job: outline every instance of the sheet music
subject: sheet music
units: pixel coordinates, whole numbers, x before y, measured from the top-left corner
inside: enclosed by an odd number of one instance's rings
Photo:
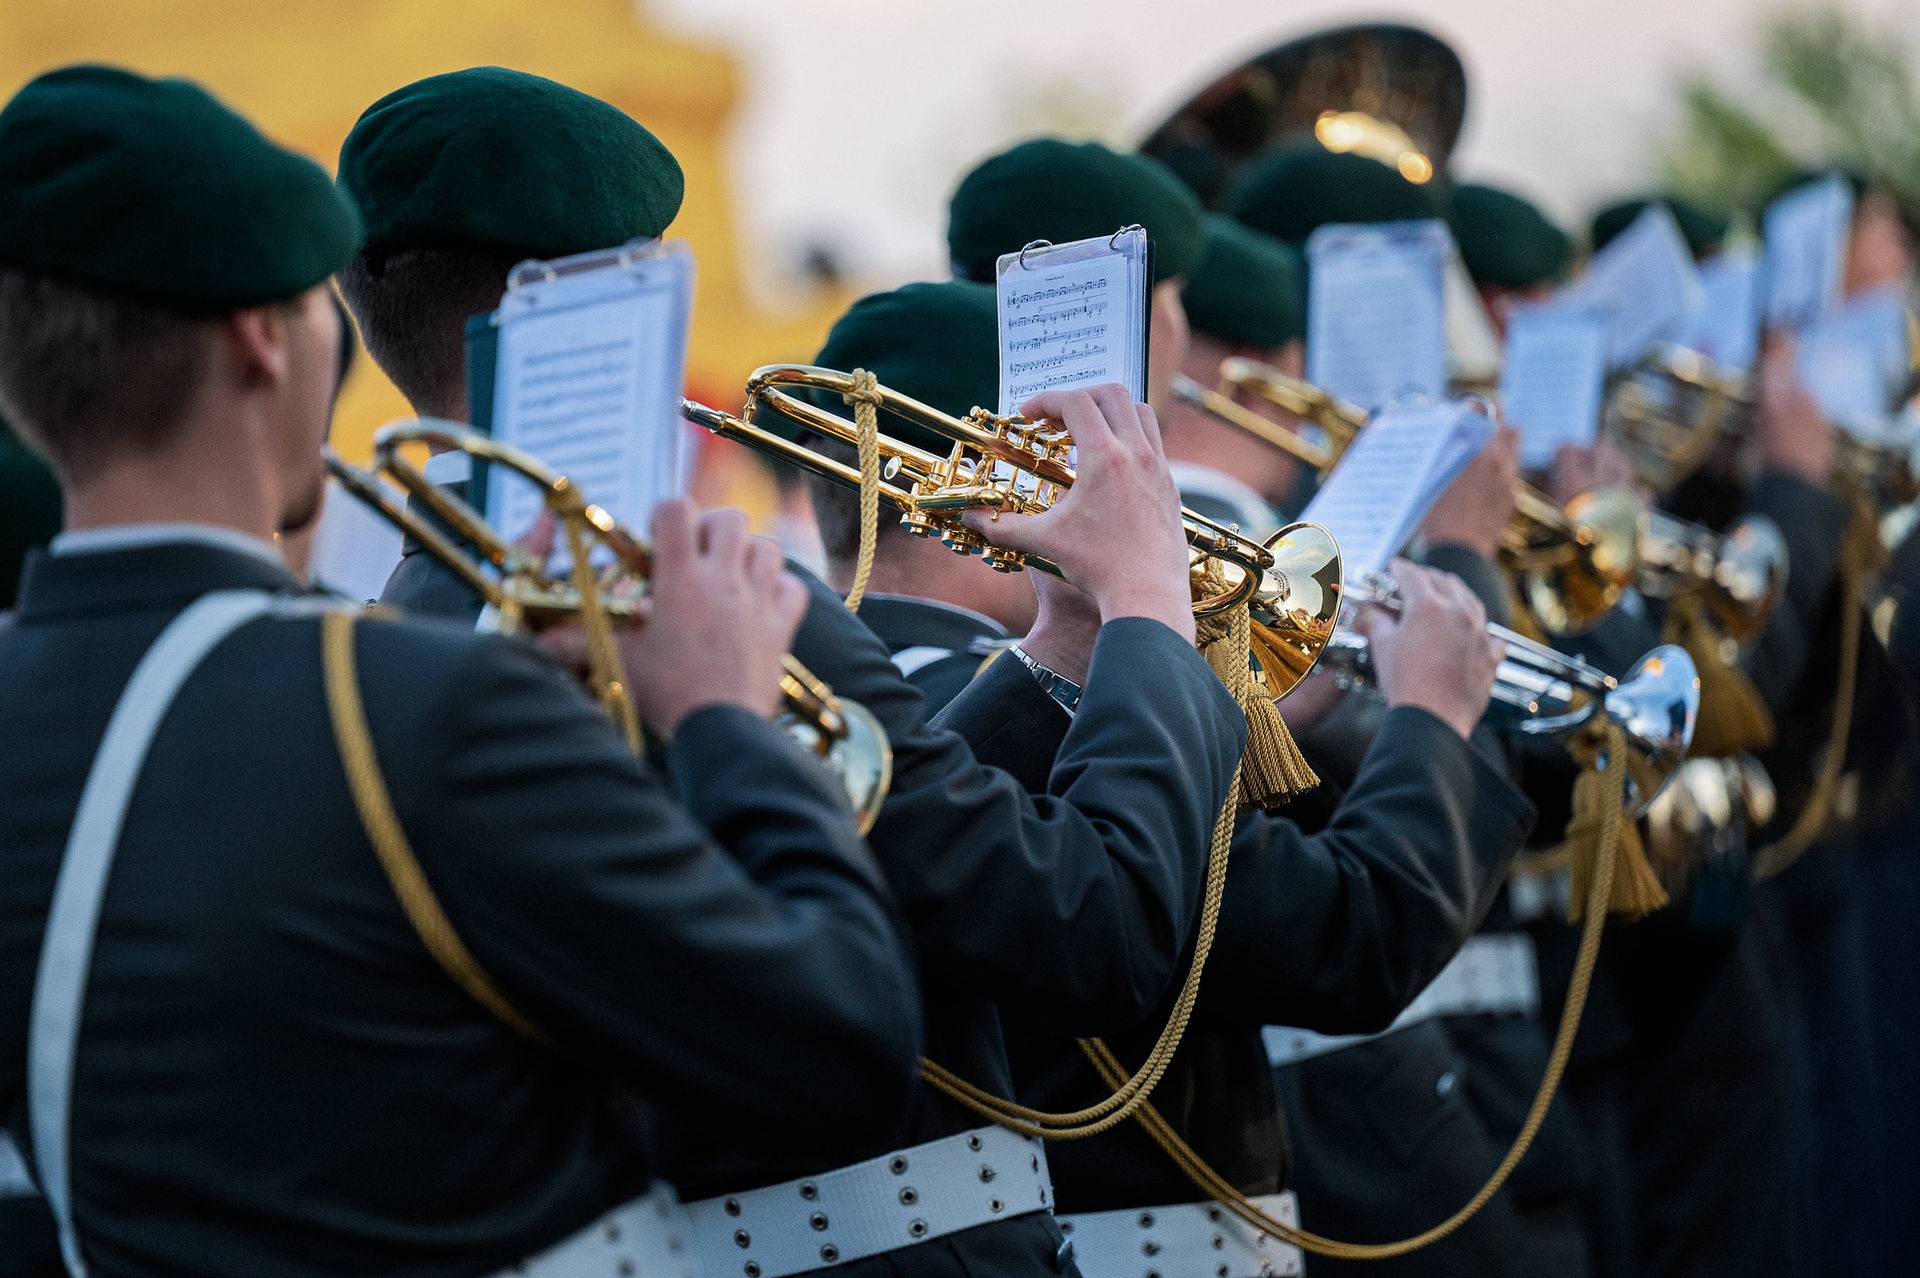
[[[1908,373],[1908,360],[1905,305],[1897,290],[1879,290],[1858,295],[1802,331],[1796,353],[1800,377],[1824,416],[1839,427],[1863,438],[1874,439],[1885,433]]]
[[[1562,444],[1591,444],[1596,437],[1609,348],[1609,324],[1603,312],[1556,303],[1518,308],[1510,315],[1505,358],[1498,395],[1508,421],[1521,433],[1523,467],[1546,470]]]
[[[1146,233],[1135,227],[1116,235],[1043,248],[1000,257],[996,274],[1000,344],[1000,414],[1011,414],[1026,400],[1044,391],[1076,388],[1112,382],[1124,385],[1136,401],[1144,401],[1149,278]]]
[[[311,585],[359,602],[378,600],[402,555],[402,536],[400,530],[329,478],[321,514],[315,528],[308,557],[308,579]],[[404,504],[406,495],[388,484],[396,504]]]
[[[693,262],[685,246],[679,243],[601,256],[606,263],[523,283],[512,290],[501,305],[492,432],[497,439],[523,449],[576,482],[582,492],[627,526],[644,530],[656,503],[685,489],[688,452],[679,412],[691,304]],[[487,485],[487,520],[510,540],[522,537],[545,506],[537,488],[512,476],[492,476]]]
[[[1852,190],[1841,176],[1833,175],[1802,186],[1777,199],[1765,212],[1763,230],[1765,245],[1765,318],[1767,325],[1803,328],[1839,305],[1843,268],[1852,214]]]
[[[1737,372],[1749,372],[1757,356],[1759,343],[1762,267],[1760,256],[1751,250],[1731,250],[1711,260],[1700,268],[1705,303],[1684,344],[1712,358],[1720,365]]]
[[[1372,419],[1302,513],[1302,519],[1326,526],[1341,547],[1344,577],[1350,584],[1385,570],[1391,558],[1405,546],[1437,497],[1493,436],[1495,424],[1476,404],[1462,401],[1433,406],[1385,410]]]
[[[1311,284],[1309,294],[1308,379],[1331,393],[1372,411],[1408,396],[1438,397],[1445,393],[1447,372],[1445,266],[1454,246],[1445,224],[1437,219],[1386,224],[1325,226],[1314,232],[1306,244]]]
[[[1699,275],[1685,240],[1669,210],[1663,204],[1651,204],[1629,227],[1592,257],[1584,273],[1560,293],[1560,301],[1597,310],[1609,319],[1609,368],[1626,368],[1641,359],[1656,343],[1681,341],[1705,302]]]

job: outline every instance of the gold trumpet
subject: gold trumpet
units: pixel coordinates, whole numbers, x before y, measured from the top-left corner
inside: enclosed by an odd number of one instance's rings
[[[528,453],[454,422],[423,420],[390,424],[375,435],[373,469],[352,466],[326,448],[325,465],[341,486],[431,553],[496,611],[501,633],[533,632],[578,621],[588,633],[591,684],[612,717],[638,743],[634,710],[612,642],[611,625],[636,622],[652,566],[649,548],[601,507],[588,502],[575,484]],[[776,724],[837,777],[851,801],[863,833],[870,829],[891,783],[892,753],[884,730],[868,709],[838,696],[789,654],[779,683],[784,709]],[[415,445],[459,452],[533,482],[568,541],[575,562],[571,579],[553,576],[539,556],[502,538],[471,505],[431,482],[401,451]],[[607,574],[586,566],[591,547],[610,551],[613,563]],[[381,478],[388,477],[429,513],[424,517],[398,500]]]
[[[1072,485],[1071,440],[1056,424],[974,410],[960,419],[883,386],[875,388],[877,409],[934,432],[952,443],[942,456],[880,433],[878,495],[913,536],[936,537],[957,554],[978,555],[999,572],[1032,568],[1060,575],[1052,562],[995,544],[960,519],[969,508],[1032,514],[1046,509]],[[1184,508],[1182,518],[1191,554],[1196,618],[1216,617],[1245,603],[1255,627],[1255,643],[1271,697],[1284,696],[1311,670],[1331,634],[1338,611],[1340,560],[1330,535],[1312,524],[1294,524],[1261,543]],[[715,433],[851,489],[862,487],[861,471],[768,430],[756,420],[761,411],[775,411],[825,437],[857,448],[860,431],[855,422],[800,397],[796,392],[825,392],[853,402],[856,380],[847,372],[807,365],[770,365],[757,370],[747,382],[744,417],[683,399],[681,415]]]

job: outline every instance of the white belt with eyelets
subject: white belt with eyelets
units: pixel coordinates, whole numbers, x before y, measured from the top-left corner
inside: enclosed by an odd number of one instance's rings
[[[1385,1031],[1378,1034],[1329,1036],[1305,1030],[1268,1026],[1261,1031],[1271,1065],[1278,1067],[1357,1045],[1437,1017],[1468,1014],[1525,1014],[1537,1011],[1540,1005],[1538,975],[1532,939],[1522,932],[1472,937],[1455,957]]]
[[[1060,1216],[1058,1224],[1073,1247],[1074,1259],[1085,1278],[1272,1278],[1303,1273],[1302,1252],[1243,1221],[1216,1202],[1199,1203]],[[1292,1227],[1299,1225],[1295,1196],[1289,1192],[1252,1200],[1266,1214]]]
[[[542,1253],[502,1271],[496,1278],[701,1278],[686,1222],[674,1190],[658,1181],[647,1194],[630,1201]]]
[[[990,1126],[906,1149],[829,1172],[759,1189],[692,1202],[684,1208],[703,1278],[782,1278],[909,1247],[977,1226],[1052,1208],[1052,1196],[1042,1142]]]

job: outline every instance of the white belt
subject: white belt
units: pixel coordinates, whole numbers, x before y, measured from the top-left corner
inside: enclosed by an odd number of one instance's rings
[[[1216,1202],[1199,1203],[1060,1216],[1059,1225],[1073,1247],[1075,1261],[1086,1278],[1270,1278],[1303,1273],[1302,1252],[1241,1220]],[[1263,1212],[1293,1227],[1299,1226],[1295,1196],[1288,1192],[1252,1200]]]
[[[1050,1209],[1052,1198],[1042,1143],[991,1125],[807,1178],[687,1204],[684,1209],[704,1278],[782,1278],[901,1249],[998,1220]]]
[[[1270,1026],[1261,1031],[1271,1065],[1277,1067],[1347,1048],[1437,1017],[1461,1014],[1525,1014],[1539,1010],[1538,972],[1531,938],[1521,932],[1474,937],[1396,1019],[1389,1028],[1379,1034],[1331,1036],[1304,1030]]]
[[[32,1180],[27,1167],[17,1148],[7,1134],[0,1132],[0,1199],[38,1196],[38,1191]]]
[[[663,1182],[656,1182],[648,1193],[621,1206],[537,1256],[503,1270],[496,1278],[700,1278],[684,1216],[674,1190]]]

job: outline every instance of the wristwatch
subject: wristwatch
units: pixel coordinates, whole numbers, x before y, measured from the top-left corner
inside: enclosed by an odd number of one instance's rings
[[[1044,692],[1070,715],[1075,712],[1083,691],[1083,687],[1041,663],[1016,644],[1009,651],[1029,672]]]

